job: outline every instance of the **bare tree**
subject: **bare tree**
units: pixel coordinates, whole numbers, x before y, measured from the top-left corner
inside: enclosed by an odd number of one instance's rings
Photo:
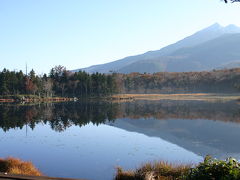
[[[52,96],[52,91],[53,83],[51,79],[46,79],[48,80],[44,80],[43,83],[43,89],[46,94],[46,97]]]

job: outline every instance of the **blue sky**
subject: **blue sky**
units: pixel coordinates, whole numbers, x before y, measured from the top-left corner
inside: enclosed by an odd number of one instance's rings
[[[116,60],[127,56],[139,54],[151,50],[156,50],[167,45],[175,42],[191,34],[216,22],[223,25],[234,24],[240,26],[240,3],[231,4],[231,3],[226,4],[218,0],[110,0],[4,0],[0,0],[0,70],[5,67],[11,70],[16,70],[25,69],[25,63],[27,62],[29,68],[34,68],[38,74],[48,73],[51,67],[61,64],[67,67],[67,69],[75,69],[96,64],[100,64]]]

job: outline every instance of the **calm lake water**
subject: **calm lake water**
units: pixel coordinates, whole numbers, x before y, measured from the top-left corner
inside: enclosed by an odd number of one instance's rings
[[[196,163],[202,160],[205,155],[209,154],[215,157],[223,159],[230,156],[240,159],[240,106],[236,101],[222,102],[186,101],[179,101],[164,100],[160,101],[139,101],[119,103],[109,102],[78,102],[32,105],[18,105],[4,104],[0,105],[0,157],[16,157],[33,162],[45,175],[59,177],[83,178],[97,180],[108,180],[113,179],[116,167],[121,166],[126,169],[130,169],[138,167],[141,163],[158,160],[163,160],[175,163]]]

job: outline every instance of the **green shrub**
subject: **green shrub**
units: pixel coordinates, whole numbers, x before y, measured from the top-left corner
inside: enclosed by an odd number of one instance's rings
[[[236,180],[240,179],[240,164],[236,159],[232,158],[228,158],[225,160],[221,160],[213,159],[212,157],[208,156],[206,156],[204,160],[204,162],[200,163],[195,167],[190,169],[189,175],[188,175],[186,179],[196,180],[200,180],[204,179],[208,180]]]

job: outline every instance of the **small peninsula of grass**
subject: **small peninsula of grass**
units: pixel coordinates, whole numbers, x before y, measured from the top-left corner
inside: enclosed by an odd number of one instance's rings
[[[0,172],[10,174],[30,175],[33,176],[40,176],[43,174],[30,162],[25,162],[19,159],[13,158],[9,157],[11,158],[1,159],[0,160]]]

